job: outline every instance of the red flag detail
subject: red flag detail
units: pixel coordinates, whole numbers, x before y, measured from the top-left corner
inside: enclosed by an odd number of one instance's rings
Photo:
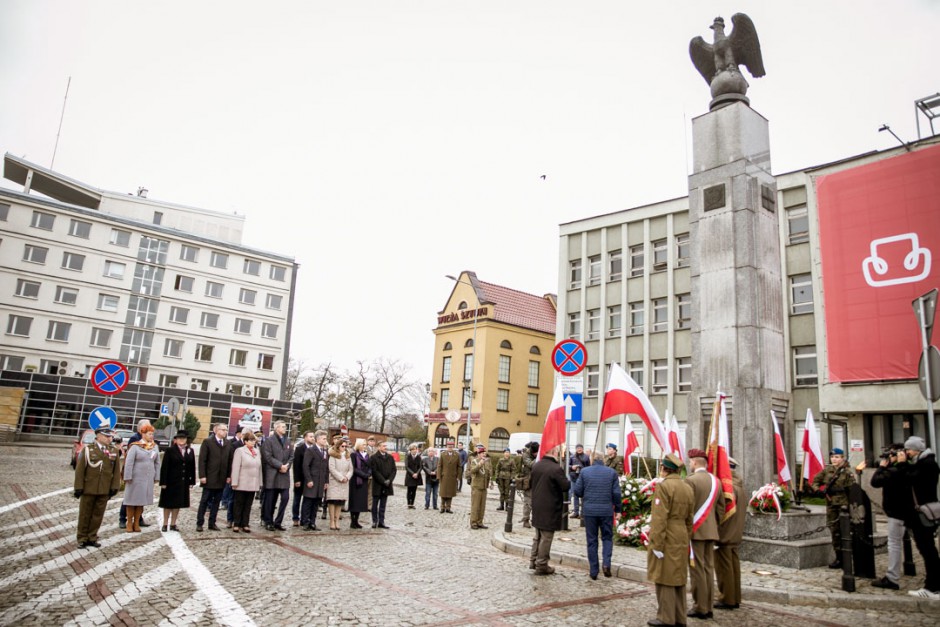
[[[612,417],[625,414],[635,414],[639,416],[653,436],[655,440],[662,450],[668,451],[668,440],[658,414],[647,396],[626,371],[616,363],[612,363],[607,390],[605,394],[600,416],[600,423]]]
[[[724,397],[719,393],[719,399],[716,403],[716,410],[713,415],[708,447],[708,470],[718,478],[725,501],[725,511],[719,513],[719,522],[723,522],[736,511],[736,506],[730,464],[728,459],[730,443]]]
[[[774,428],[774,434],[777,472],[779,484],[785,484],[790,481],[791,477],[789,467],[787,461],[782,439],[775,414],[773,410],[771,410],[772,419]]]
[[[803,466],[803,476],[807,481],[811,483],[816,474],[822,470],[824,466],[821,448],[813,417],[811,410],[807,408],[805,427],[801,448],[804,453]]]
[[[565,443],[565,416],[566,412],[563,393],[562,392],[560,381],[556,382],[552,401],[545,422],[542,434],[538,457],[540,459],[557,445]]]
[[[624,451],[624,460],[627,472],[632,475],[632,460],[631,456],[639,447],[639,443],[630,420],[627,416],[625,425],[626,433]]]

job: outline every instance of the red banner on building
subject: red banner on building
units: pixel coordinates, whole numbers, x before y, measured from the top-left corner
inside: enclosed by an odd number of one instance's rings
[[[910,379],[916,378],[921,346],[918,325],[911,306],[912,300],[940,283],[940,146],[913,152],[821,177],[816,181],[828,360],[828,381],[837,382]]]
[[[244,428],[248,428],[256,432],[261,430],[265,438],[270,432],[272,413],[271,408],[267,407],[252,405],[245,405],[232,403],[230,408],[229,431],[230,435],[233,435]]]

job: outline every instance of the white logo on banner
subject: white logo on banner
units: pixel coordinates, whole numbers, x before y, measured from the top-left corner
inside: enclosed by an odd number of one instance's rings
[[[862,268],[863,274],[868,285],[875,287],[882,287],[920,281],[929,275],[931,266],[931,253],[929,249],[920,247],[917,233],[907,233],[873,240],[870,245],[870,256],[863,261]],[[906,254],[903,263],[904,269],[909,272],[915,272],[922,260],[922,270],[917,274],[910,274],[896,278],[884,279],[876,278],[885,276],[889,270],[887,261],[878,255],[879,246],[908,240],[911,245],[911,251]],[[872,272],[878,276],[873,276]]]

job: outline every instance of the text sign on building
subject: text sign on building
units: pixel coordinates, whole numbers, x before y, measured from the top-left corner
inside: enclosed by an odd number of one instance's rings
[[[563,377],[560,382],[565,406],[565,412],[566,422],[582,422],[583,410],[583,395],[584,379],[580,377],[575,378]]]
[[[817,312],[825,311],[829,382],[915,379],[921,347],[920,329],[909,313],[911,301],[940,282],[940,195],[937,182],[940,169],[940,147],[932,147],[823,176],[816,181],[823,294],[826,308],[818,307]]]
[[[113,408],[106,406],[99,406],[92,410],[89,415],[89,424],[90,428],[95,430],[102,427],[106,427],[113,429],[117,423],[117,416],[116,412]]]
[[[571,377],[580,373],[585,367],[587,356],[587,351],[584,345],[580,341],[573,339],[567,339],[561,341],[556,344],[552,352],[551,358],[554,369],[562,375],[566,377]]]
[[[112,395],[120,393],[127,385],[129,381],[129,374],[127,369],[122,363],[112,360],[108,360],[100,363],[93,368],[91,375],[91,383],[94,389],[101,394],[108,395]]]

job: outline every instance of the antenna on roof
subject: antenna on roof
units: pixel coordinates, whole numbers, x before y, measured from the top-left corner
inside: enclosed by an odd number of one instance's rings
[[[58,129],[53,153],[52,158],[50,165],[50,169],[53,169],[55,156],[56,156],[58,142],[62,127],[69,89],[71,80],[71,76],[69,75],[60,119],[60,123]]]

